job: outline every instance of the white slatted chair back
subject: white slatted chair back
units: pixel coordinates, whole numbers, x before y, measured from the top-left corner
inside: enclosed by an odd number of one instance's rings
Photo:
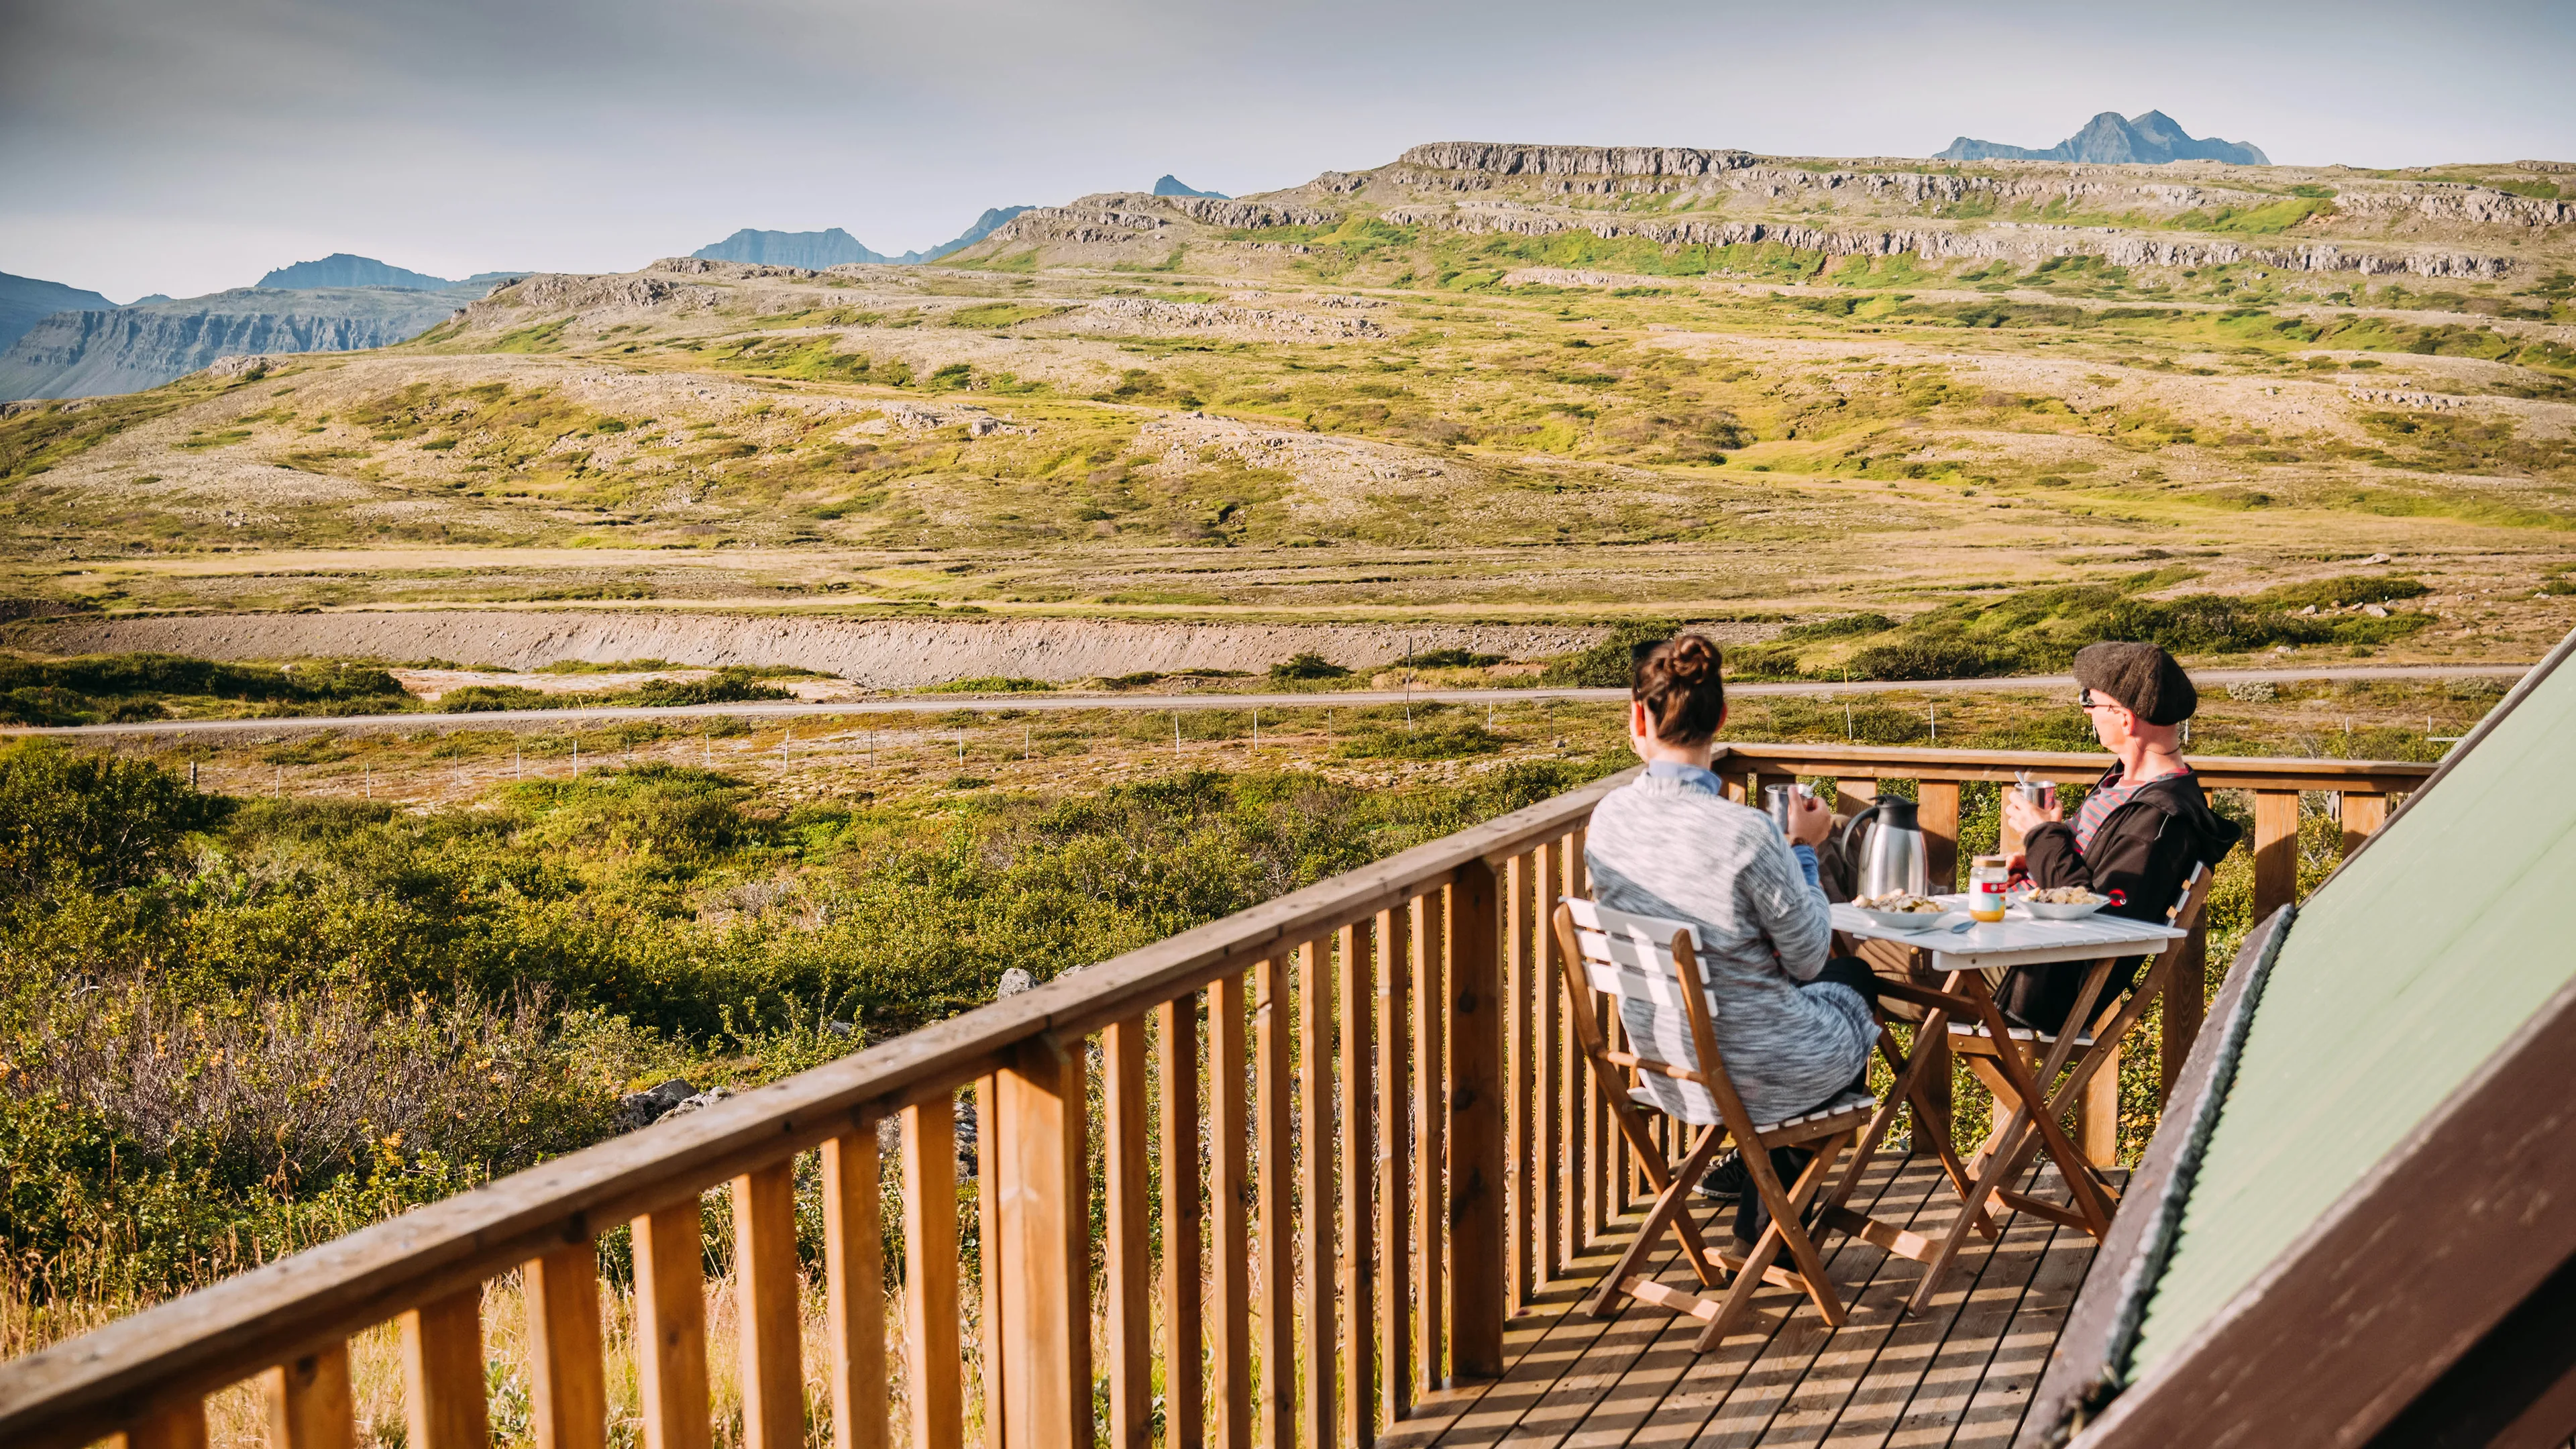
[[[1694,1125],[1709,1125],[1723,1120],[1715,1098],[1700,1084],[1675,1078],[1655,1069],[1659,1065],[1703,1073],[1683,995],[1682,973],[1670,948],[1677,933],[1686,937],[1694,954],[1699,943],[1689,923],[1621,912],[1582,898],[1566,897],[1586,978],[1593,990],[1614,1002],[1630,1051],[1641,1059],[1630,1096],[1635,1102]],[[1688,972],[1701,991],[1712,1023],[1719,1008],[1693,962]]]

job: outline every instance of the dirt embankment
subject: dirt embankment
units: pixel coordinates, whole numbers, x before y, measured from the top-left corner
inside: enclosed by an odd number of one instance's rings
[[[694,666],[791,665],[823,671],[867,687],[901,690],[990,675],[1064,681],[1153,671],[1258,670],[1305,651],[1356,669],[1393,663],[1411,652],[1462,649],[1520,659],[1579,650],[1604,636],[1599,628],[1483,625],[1287,625],[1140,623],[1058,619],[979,622],[913,619],[862,621],[691,614],[445,611],[140,618],[28,625],[17,636],[21,645],[58,654],[161,652],[231,660],[369,656],[395,662],[437,659],[529,669],[565,660],[605,663],[647,658]]]

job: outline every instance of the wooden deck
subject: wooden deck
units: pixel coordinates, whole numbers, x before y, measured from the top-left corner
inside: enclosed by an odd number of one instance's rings
[[[1551,1286],[1508,1326],[1504,1378],[1437,1394],[1378,1442],[1383,1446],[1548,1446],[1749,1449],[1753,1446],[2004,1446],[2010,1444],[2097,1245],[2087,1235],[2028,1215],[2005,1218],[1999,1240],[1965,1249],[1929,1314],[1900,1318],[1900,1307],[1919,1279],[1921,1265],[1836,1234],[1826,1246],[1828,1267],[1852,1311],[1840,1331],[1826,1328],[1809,1301],[1784,1289],[1757,1298],[1762,1318],[1703,1357],[1690,1349],[1699,1321],[1630,1301],[1614,1318],[1595,1319],[1577,1306],[1634,1231],[1633,1216],[1577,1263],[1579,1276]],[[1942,1182],[1936,1160],[1883,1156],[1853,1200],[1877,1216],[1933,1233],[1952,1222],[1960,1198]],[[1668,1250],[1658,1276],[1677,1285],[1689,1282],[1688,1267]],[[2051,1173],[2037,1188],[2054,1201],[2063,1196]]]

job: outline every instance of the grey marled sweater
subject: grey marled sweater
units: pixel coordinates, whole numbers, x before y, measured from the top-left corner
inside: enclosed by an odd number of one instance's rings
[[[1758,1124],[1813,1110],[1850,1084],[1865,1068],[1878,1029],[1864,998],[1847,986],[1813,981],[1829,957],[1830,920],[1826,896],[1808,881],[1794,853],[1765,812],[1724,799],[1713,776],[1692,769],[1676,777],[1666,765],[1603,798],[1591,818],[1585,851],[1596,901],[1611,909],[1689,922],[1716,1007],[1714,1033],[1734,1085]]]

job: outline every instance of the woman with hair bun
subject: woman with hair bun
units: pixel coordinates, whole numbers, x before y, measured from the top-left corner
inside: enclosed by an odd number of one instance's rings
[[[1726,713],[1719,648],[1704,636],[1684,635],[1636,650],[1632,666],[1631,745],[1647,765],[1642,776],[1602,799],[1590,820],[1585,853],[1597,902],[1612,909],[1687,922],[1695,929],[1700,967],[1718,1007],[1713,1029],[1733,1082],[1755,1122],[1772,1122],[1817,1109],[1848,1093],[1863,1091],[1869,1054],[1879,1029],[1870,1007],[1873,979],[1864,962],[1830,956],[1830,915],[1815,853],[1833,818],[1822,802],[1800,795],[1785,839],[1767,812],[1727,799],[1710,763]],[[1767,1214],[1739,1160],[1731,1153],[1702,1186],[1704,1193],[1737,1201],[1736,1235],[1750,1241],[1767,1225]],[[1771,1155],[1784,1183],[1794,1181],[1810,1154],[1782,1148]]]

